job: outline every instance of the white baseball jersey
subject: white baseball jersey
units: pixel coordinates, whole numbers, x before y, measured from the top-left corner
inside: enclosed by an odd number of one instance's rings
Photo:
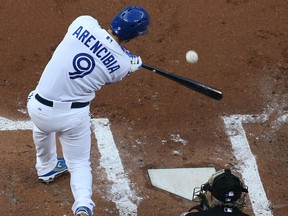
[[[36,91],[44,98],[57,101],[70,101],[84,102],[91,101],[95,96],[95,91],[99,90],[103,85],[119,81],[129,74],[130,62],[129,58],[119,45],[106,30],[102,29],[97,20],[90,16],[80,16],[72,22],[63,40],[58,46],[46,67],[37,86]]]

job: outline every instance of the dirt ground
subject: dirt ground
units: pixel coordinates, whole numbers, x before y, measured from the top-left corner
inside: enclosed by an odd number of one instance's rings
[[[108,118],[124,169],[131,182],[131,186],[142,199],[137,205],[137,216],[180,215],[194,204],[190,201],[151,186],[147,172],[147,168],[193,167],[213,166],[218,169],[227,167],[237,171],[241,162],[235,158],[221,117],[237,114],[257,115],[268,114],[267,121],[257,124],[246,124],[245,128],[251,149],[256,159],[260,175],[267,197],[270,202],[273,215],[278,216],[287,215],[288,205],[287,186],[288,172],[288,125],[286,116],[288,111],[288,0],[176,0],[139,1],[117,0],[102,1],[98,0],[32,0],[28,1],[2,1],[0,7],[0,56],[0,116],[12,120],[29,120],[26,110],[26,98],[29,92],[35,88],[43,70],[55,48],[62,39],[70,23],[79,15],[88,14],[94,16],[104,28],[108,27],[111,19],[119,10],[130,4],[141,5],[149,11],[151,18],[151,25],[149,34],[125,45],[132,52],[141,55],[143,62],[198,81],[217,88],[224,92],[224,99],[217,101],[190,90],[161,76],[142,69],[119,83],[105,87],[99,91],[91,106],[92,118]],[[60,215],[72,215],[71,207],[73,200],[69,185],[69,173],[50,185],[38,184],[35,168],[35,153],[31,131],[0,131],[1,144],[0,183],[0,215]],[[94,199],[97,204],[94,215],[120,215],[115,205],[106,195],[107,180],[103,180],[96,140],[94,138],[91,156],[94,180]],[[199,59],[197,64],[186,63],[185,54],[190,49],[198,51]],[[245,211],[253,216],[253,210],[248,198]],[[186,145],[177,142],[172,137],[178,135],[187,141]],[[284,121],[276,121],[283,116]]]

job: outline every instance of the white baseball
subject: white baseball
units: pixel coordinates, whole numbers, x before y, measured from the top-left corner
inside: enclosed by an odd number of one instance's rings
[[[187,52],[186,55],[186,59],[188,63],[196,63],[198,60],[198,55],[195,51],[191,50]]]

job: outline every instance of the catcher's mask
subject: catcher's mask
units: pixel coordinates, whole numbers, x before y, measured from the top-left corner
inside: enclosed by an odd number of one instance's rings
[[[214,203],[225,205],[227,204],[236,205],[241,209],[245,206],[244,199],[247,192],[248,194],[248,188],[242,184],[240,180],[237,176],[233,175],[229,169],[224,169],[219,171],[214,174],[209,178],[208,182],[202,185],[200,191],[196,192],[194,188],[193,198],[194,200],[194,196],[200,197],[202,199],[204,198],[207,203],[208,207],[212,207]],[[217,202],[213,202],[214,197],[219,201]]]
[[[148,31],[148,26],[150,22],[150,18],[148,13],[144,8],[137,6],[128,6],[118,13],[113,19],[110,24],[110,27],[113,33],[122,41],[127,41],[132,39],[138,36],[146,34]]]

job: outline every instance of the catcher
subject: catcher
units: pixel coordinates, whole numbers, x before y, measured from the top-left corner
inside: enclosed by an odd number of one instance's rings
[[[248,192],[248,188],[242,184],[239,178],[231,173],[231,170],[227,169],[224,169],[217,172],[211,176],[207,183],[203,184],[200,188],[194,188],[192,201],[196,202],[200,202],[200,204],[193,207],[187,212],[182,213],[180,216],[192,216],[196,215],[215,216],[223,216],[227,215],[234,216],[249,216],[241,211],[245,206],[245,197]]]

